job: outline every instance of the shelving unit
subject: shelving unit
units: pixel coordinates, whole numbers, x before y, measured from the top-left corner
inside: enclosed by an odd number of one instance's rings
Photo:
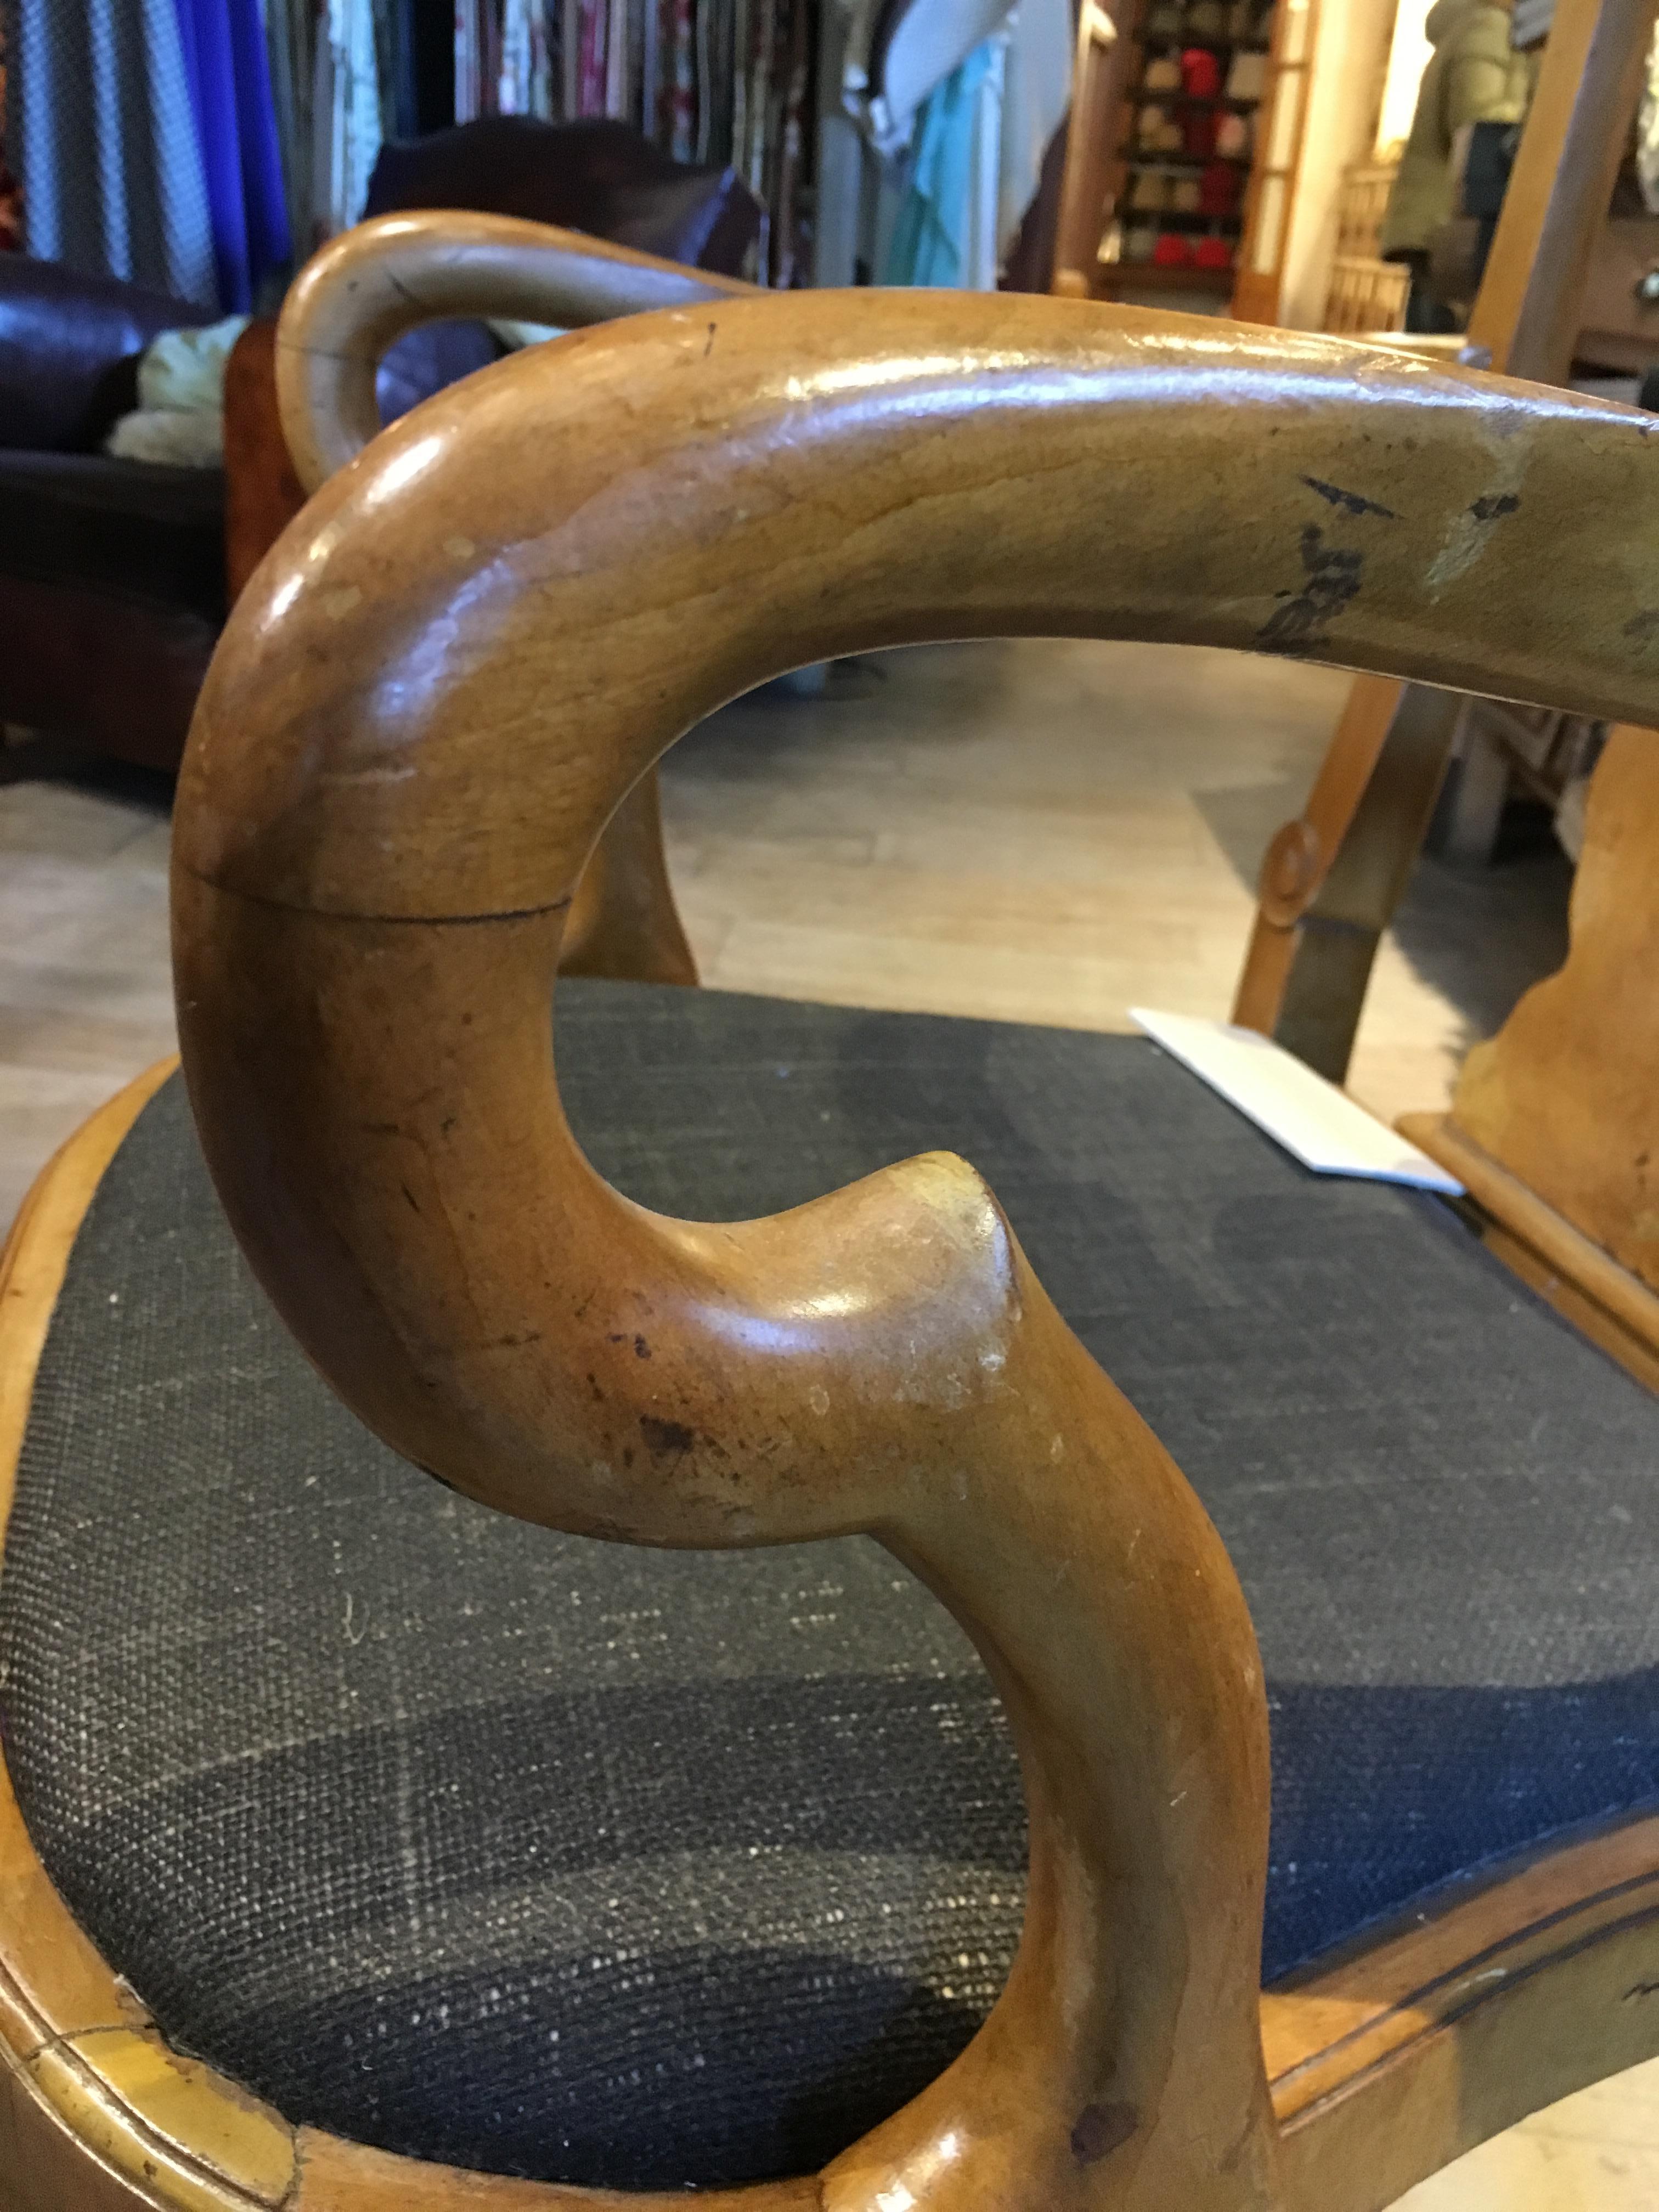
[[[1090,279],[1096,295],[1110,298],[1128,291],[1182,291],[1226,297],[1234,285],[1255,146],[1224,153],[1214,147],[1215,127],[1228,115],[1245,118],[1255,130],[1260,93],[1231,93],[1226,88],[1239,55],[1261,56],[1264,76],[1275,0],[1247,0],[1247,35],[1220,36],[1201,27],[1214,20],[1213,7],[1148,5],[1146,0],[1121,0],[1114,12],[1121,44],[1118,70],[1121,94],[1107,124],[1109,145],[1099,253]],[[1184,73],[1183,57],[1208,55],[1222,90],[1208,93],[1146,82],[1149,66],[1163,62]],[[1181,148],[1146,143],[1141,120],[1147,112],[1164,116],[1165,128],[1182,134]],[[1218,241],[1227,249],[1224,264],[1192,258],[1201,243],[1213,257]],[[1218,175],[1231,182],[1218,191]],[[1174,258],[1184,243],[1188,258]]]
[[[1225,38],[1216,33],[1217,12],[1202,0],[1084,0],[1052,286],[1069,297],[1193,295],[1192,307],[1218,307],[1241,320],[1318,329],[1332,289],[1335,228],[1329,218],[1345,173],[1372,161],[1395,0],[1254,0],[1249,16],[1227,12]],[[1188,179],[1201,174],[1199,144],[1177,165],[1174,150],[1137,143],[1139,111],[1153,103],[1188,117],[1215,116],[1226,128],[1219,149],[1246,181],[1237,216],[1176,223],[1169,210],[1129,205],[1143,167],[1161,161],[1182,167]],[[1166,232],[1221,235],[1232,248],[1233,270],[1181,268],[1182,283],[1147,265],[1146,238],[1129,234],[1146,218]],[[1387,322],[1400,280],[1390,264],[1341,272],[1347,288],[1341,311],[1360,328]],[[1175,70],[1150,65],[1196,49],[1212,58],[1210,83],[1160,88]],[[1233,117],[1249,118],[1249,152],[1233,142]],[[1243,82],[1231,72],[1246,57],[1251,76]]]

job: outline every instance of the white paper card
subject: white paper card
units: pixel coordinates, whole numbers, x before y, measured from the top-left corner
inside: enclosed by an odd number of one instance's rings
[[[1462,1194],[1464,1186],[1425,1154],[1279,1045],[1260,1033],[1217,1021],[1131,1007],[1130,1016],[1151,1037],[1310,1169],[1320,1173],[1399,1182],[1449,1195]]]

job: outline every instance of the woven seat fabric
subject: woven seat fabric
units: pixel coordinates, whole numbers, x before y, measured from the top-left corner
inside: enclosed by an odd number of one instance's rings
[[[175,2039],[238,2076],[298,2121],[478,2169],[623,2187],[745,2180],[818,2163],[939,2071],[988,2008],[1018,1940],[1024,1839],[1017,1769],[999,1710],[965,1638],[902,1568],[864,1540],[747,1555],[663,1555],[513,1524],[439,1488],[368,1437],[315,1378],[250,1280],[211,1196],[176,1082],[147,1109],[103,1182],[78,1241],[40,1372],[0,1586],[0,1728],[33,1838],[69,1903]],[[559,1067],[572,1121],[600,1170],[646,1205],[716,1219],[779,1210],[924,1147],[954,1146],[987,1174],[1060,1309],[1170,1447],[1215,1516],[1244,1580],[1264,1651],[1274,1736],[1274,1827],[1265,1968],[1272,1978],[1421,1893],[1564,1827],[1659,1799],[1658,1405],[1494,1263],[1446,1206],[1417,1194],[1310,1177],[1143,1040],[586,982],[559,989]]]

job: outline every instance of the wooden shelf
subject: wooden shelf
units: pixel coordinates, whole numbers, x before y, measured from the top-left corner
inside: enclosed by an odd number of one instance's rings
[[[1097,264],[1097,284],[1118,289],[1177,289],[1231,294],[1237,270],[1202,268],[1189,264],[1175,267],[1148,262],[1120,262]]]

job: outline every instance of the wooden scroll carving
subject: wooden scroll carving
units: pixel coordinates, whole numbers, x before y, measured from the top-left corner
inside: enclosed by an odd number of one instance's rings
[[[755,286],[555,227],[471,210],[414,210],[374,218],[331,240],[307,264],[285,298],[277,337],[277,390],[283,426],[297,473],[308,493],[356,456],[380,428],[374,381],[380,362],[399,337],[424,323],[451,317],[513,318],[572,330],[641,311],[754,294]]]
[[[1008,1987],[977,2039],[938,2082],[818,2178],[826,2212],[1257,2212],[1274,2202],[1275,2132],[1265,2085],[1257,1993],[1268,1796],[1264,1693],[1246,1608],[1219,1541],[1176,1468],[1054,1311],[984,1183],[954,1157],[919,1158],[781,1218],[713,1227],[659,1218],[619,1198],[586,1166],[560,1115],[546,1007],[577,878],[617,801],[678,736],[726,697],[803,660],[927,638],[1053,633],[1255,647],[1642,720],[1659,719],[1659,679],[1638,623],[1659,544],[1659,453],[1634,412],[1393,361],[1336,343],[1051,301],[923,293],[757,300],[632,319],[515,357],[427,404],[315,497],[242,599],[203,694],[181,781],[173,849],[176,967],[185,1062],[210,1164],[244,1248],[293,1330],[343,1396],[392,1445],[477,1498],[534,1521],[628,1541],[729,1547],[867,1530],[920,1572],[974,1635],[1018,1732],[1032,1820],[1029,1916]],[[756,2212],[799,2206],[793,2185],[753,2193]]]
[[[1655,2055],[1659,2015],[1643,1995],[1659,1985],[1659,1819],[1564,1838],[1369,1939],[1263,1994],[1262,2036],[1279,2136],[1280,2212],[1376,2212],[1417,2181],[1528,2112]],[[12,2212],[636,2212],[634,2197],[475,2175],[368,2150],[288,2123],[197,2060],[173,2052],[76,1925],[35,1854],[0,1758],[0,2209]],[[80,1219],[117,1143],[168,1067],[155,1067],[100,1112],[43,1172],[0,1259],[0,1522],[3,1522],[38,1356]],[[819,2212],[818,2185],[810,2177],[772,2195],[775,2212]],[[698,2197],[709,2212],[743,2212],[755,2199],[718,2191]]]
[[[374,374],[396,340],[421,324],[447,316],[510,317],[570,329],[645,310],[752,294],[757,287],[547,225],[468,211],[434,210],[380,216],[336,238],[308,263],[285,300],[276,340],[276,398],[291,458],[307,494],[353,459],[380,430]],[[582,880],[561,959],[561,972],[686,984],[697,982],[696,966],[673,898],[663,847],[656,777],[648,772],[622,801]]]

